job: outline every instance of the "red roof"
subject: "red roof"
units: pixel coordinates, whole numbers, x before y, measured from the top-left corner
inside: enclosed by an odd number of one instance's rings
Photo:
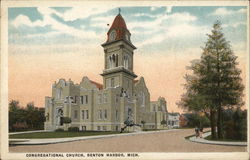
[[[100,90],[104,89],[103,88],[103,85],[94,81],[90,80],[91,83],[95,85],[96,85],[96,87]]]
[[[127,29],[126,23],[125,22],[122,16],[120,15],[122,14],[118,14],[115,18],[111,27],[110,26],[110,30],[117,28],[122,28]]]
[[[133,80],[134,83],[136,83],[140,80]]]
[[[124,39],[125,38],[125,34],[126,32],[130,33],[129,32],[127,28],[126,24],[123,18],[120,13],[115,17],[115,18],[107,34],[108,34],[108,36],[107,43],[109,40],[109,33],[113,30],[115,30],[117,35],[115,39],[116,40]]]

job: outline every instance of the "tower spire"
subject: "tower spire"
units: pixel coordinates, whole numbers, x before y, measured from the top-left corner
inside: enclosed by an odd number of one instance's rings
[[[121,8],[118,8],[118,12],[120,15],[121,11]]]

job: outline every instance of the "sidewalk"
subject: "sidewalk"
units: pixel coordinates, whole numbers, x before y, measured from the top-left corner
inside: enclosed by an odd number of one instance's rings
[[[143,131],[130,133],[114,134],[107,135],[91,136],[76,137],[64,138],[58,138],[40,139],[9,139],[9,144],[12,145],[39,145],[52,144],[59,143],[70,142],[84,140],[94,139],[107,138],[115,137],[126,136],[131,136],[141,134],[149,134],[163,132],[169,132],[177,130],[175,129],[170,129],[172,130],[168,130],[152,131]],[[177,129],[180,130],[182,129]],[[27,133],[29,132],[24,132]]]
[[[43,132],[50,132],[53,130],[37,130],[33,131],[29,131],[17,132],[12,132],[8,134],[10,135],[21,134],[26,133],[30,133]]]
[[[237,146],[247,146],[247,142],[236,142],[220,141],[214,141],[203,139],[206,137],[212,134],[210,133],[212,132],[207,132],[203,134],[203,138],[196,138],[196,136],[190,137],[189,140],[193,142],[208,144],[217,145],[222,145]]]

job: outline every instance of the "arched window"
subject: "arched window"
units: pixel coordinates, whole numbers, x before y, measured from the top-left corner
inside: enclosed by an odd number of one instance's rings
[[[132,116],[132,109],[130,108],[128,108],[128,116]]]
[[[115,85],[114,78],[111,78],[110,87],[114,87]]]
[[[112,60],[110,55],[108,58],[108,69],[111,68],[112,68]]]
[[[115,66],[118,67],[118,55],[116,53],[116,55],[115,58],[116,56],[115,61]]]
[[[118,54],[112,54],[112,55],[108,57],[108,68],[111,68],[118,67]]]
[[[156,105],[153,105],[153,111],[156,111]]]
[[[112,69],[115,65],[115,60],[116,58],[114,54],[112,56]]]
[[[145,105],[145,94],[146,93],[142,92],[141,93],[142,98],[141,96],[142,100],[142,107],[146,106]]]
[[[57,99],[61,99],[62,97],[62,90],[63,89],[59,88],[57,90]]]
[[[126,69],[128,69],[129,65],[129,58],[126,54],[124,57],[123,63],[125,64],[123,64]]]

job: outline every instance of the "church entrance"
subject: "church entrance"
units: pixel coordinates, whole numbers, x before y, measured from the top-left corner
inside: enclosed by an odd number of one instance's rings
[[[63,125],[63,107],[57,107],[55,111],[55,120],[56,128],[57,128]]]
[[[131,123],[134,123],[134,120],[132,107],[128,106],[126,106],[125,109],[125,118],[124,116],[125,120],[126,121],[127,121]]]

